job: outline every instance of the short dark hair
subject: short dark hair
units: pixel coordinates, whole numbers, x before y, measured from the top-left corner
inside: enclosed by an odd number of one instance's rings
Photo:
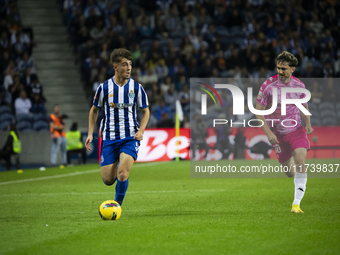
[[[290,67],[296,67],[298,64],[298,60],[292,53],[285,51],[284,51],[278,55],[275,60],[276,65],[278,63],[287,62]]]
[[[111,64],[118,63],[124,58],[128,59],[128,60],[132,61],[133,57],[131,52],[130,51],[123,48],[118,48],[113,50],[110,56],[110,60]]]

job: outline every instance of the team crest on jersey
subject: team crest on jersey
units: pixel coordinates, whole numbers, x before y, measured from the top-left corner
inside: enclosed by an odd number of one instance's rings
[[[133,90],[130,90],[129,94],[129,98],[134,98],[135,96],[135,92],[134,94]]]

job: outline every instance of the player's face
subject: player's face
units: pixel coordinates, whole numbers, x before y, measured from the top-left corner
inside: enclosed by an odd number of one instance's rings
[[[129,60],[125,58],[124,57],[121,61],[121,62],[114,66],[115,71],[118,75],[119,76],[124,79],[129,79],[131,74],[132,68],[132,61]]]
[[[295,67],[290,67],[287,62],[280,62],[278,63],[277,64],[277,70],[279,77],[280,80],[285,83],[288,83],[290,79],[292,74],[295,70]]]

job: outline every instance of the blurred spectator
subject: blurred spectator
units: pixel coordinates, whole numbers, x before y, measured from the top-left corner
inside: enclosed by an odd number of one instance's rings
[[[157,123],[157,128],[173,128],[175,125],[174,121],[171,119],[169,117],[168,113],[164,112],[165,113],[162,113],[161,117],[161,121]]]
[[[31,111],[33,114],[42,113],[46,114],[45,104],[43,99],[39,93],[33,93],[31,97],[32,99],[32,106]]]
[[[11,50],[11,44],[6,31],[2,31],[1,33],[0,40],[0,54],[3,54],[5,52],[10,52]]]
[[[158,77],[155,73],[151,67],[148,67],[146,73],[143,75],[139,76],[139,82],[143,84],[144,88],[147,89],[152,87],[152,83],[157,83],[158,81]]]
[[[207,12],[206,8],[203,7],[200,9],[200,13],[197,18],[197,25],[200,30],[204,25],[208,25],[212,23],[213,21],[211,17]]]
[[[192,12],[189,12],[183,19],[183,25],[185,29],[186,32],[188,33],[193,29],[197,27],[197,23],[198,23],[197,19]]]
[[[95,26],[91,28],[90,33],[91,38],[95,40],[98,40],[102,38],[106,35],[107,31],[106,26],[105,28],[104,24],[102,20],[97,20]]]
[[[23,84],[20,83],[20,80],[18,75],[15,75],[13,78],[13,84],[10,85],[8,89],[12,96],[13,103],[20,95],[21,90],[24,90],[24,88]]]
[[[216,137],[217,141],[216,142],[214,149],[218,149],[222,155],[222,159],[228,159],[230,154],[233,153],[234,149],[234,145],[231,144],[229,138],[229,137],[231,134],[231,129],[230,125],[218,125],[215,127]],[[220,114],[222,115],[218,116],[219,119],[226,119],[226,115],[224,114]]]
[[[0,88],[0,106],[2,105],[6,105],[11,107],[12,105],[12,98],[11,93],[4,88]]]
[[[21,79],[21,83],[25,86],[25,89],[30,87],[32,82],[32,78],[33,79],[35,75],[31,73],[31,69],[30,68],[26,68],[25,73],[22,77]]]
[[[178,97],[180,101],[184,114],[185,113],[189,115],[190,111],[190,101],[189,86],[186,84],[183,85]]]
[[[28,98],[27,97],[26,92],[25,90],[21,90],[20,93],[20,97],[18,97],[15,101],[14,106],[16,115],[21,114],[29,114],[32,106],[31,100]]]
[[[30,55],[26,52],[24,52],[23,55],[22,59],[20,60],[18,64],[18,68],[19,72],[23,73],[26,70],[24,69],[30,68],[31,73],[35,73],[35,68],[33,64],[33,62],[29,56]]]
[[[167,105],[174,109],[176,100],[178,99],[178,94],[176,90],[175,91],[175,86],[173,85],[172,84],[167,92],[165,92],[164,96],[164,100]]]
[[[5,77],[4,78],[3,84],[5,89],[8,90],[9,88],[13,83],[13,78],[15,74],[15,72],[14,67],[10,67]]]
[[[30,98],[32,98],[32,95],[35,94],[39,94],[41,99],[45,101],[45,99],[43,95],[43,89],[40,83],[39,82],[38,78],[35,74],[32,78],[31,86],[30,86],[28,95],[29,95]]]
[[[66,148],[67,142],[65,132],[65,127],[63,119],[63,114],[62,116],[60,110],[60,106],[56,104],[53,108],[53,112],[50,116],[50,128],[52,141],[51,158],[51,162],[54,167],[56,164],[56,160],[59,149],[60,149],[60,153],[62,165],[61,164],[62,168],[67,164],[67,155]]]
[[[157,121],[161,121],[162,119],[162,114],[167,113],[168,117],[168,118],[172,119],[172,114],[170,109],[165,103],[163,99],[162,101],[158,102],[158,103],[154,111],[154,115],[157,120]]]
[[[157,104],[157,102],[164,101],[164,94],[159,88],[156,82],[152,84],[152,89],[147,91],[148,93],[148,97],[149,103],[152,107],[153,106]]]
[[[158,77],[159,81],[164,81],[165,77],[167,77],[169,72],[169,69],[166,65],[164,59],[159,58],[157,62],[157,63],[154,68],[155,72],[155,73]]]
[[[320,38],[323,34],[324,25],[319,21],[318,15],[314,14],[310,23],[310,27],[315,33],[318,38]]]
[[[310,43],[310,45],[307,50],[306,55],[309,59],[314,60],[320,60],[321,52],[321,50],[317,42],[316,38],[311,38]]]
[[[21,153],[21,143],[19,135],[15,124],[12,124],[8,127],[9,133],[5,142],[5,143],[0,151],[0,159],[4,159],[6,162],[6,169],[10,171],[11,165],[11,155],[16,155],[16,168],[18,169],[22,168],[20,166],[19,154]]]
[[[160,88],[163,93],[166,93],[173,84],[174,87],[174,83],[172,83],[172,80],[170,76],[168,76],[165,78],[165,82],[161,84]]]
[[[87,158],[86,150],[82,140],[82,136],[80,131],[78,130],[78,126],[77,122],[74,122],[68,132],[66,132],[67,146],[67,164],[71,164],[71,155],[73,154],[77,154],[79,159],[79,153],[81,156],[83,164],[86,164]],[[79,162],[80,164],[80,159]]]
[[[98,76],[98,80],[93,83],[92,90],[93,96],[96,92],[98,87],[101,83],[104,83],[106,79],[105,78],[105,74],[101,73]]]

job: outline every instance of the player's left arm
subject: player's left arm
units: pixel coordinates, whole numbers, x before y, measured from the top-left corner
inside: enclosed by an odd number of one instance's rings
[[[143,135],[147,125],[148,121],[149,121],[150,113],[149,107],[148,107],[141,109],[142,113],[142,115],[141,124],[139,129],[137,133],[135,134],[134,138],[140,141],[143,140]]]
[[[308,135],[313,133],[313,130],[310,119],[310,115],[305,115],[300,109],[301,117],[306,124],[306,131]],[[304,104],[306,105],[302,105],[309,111],[308,104]]]

